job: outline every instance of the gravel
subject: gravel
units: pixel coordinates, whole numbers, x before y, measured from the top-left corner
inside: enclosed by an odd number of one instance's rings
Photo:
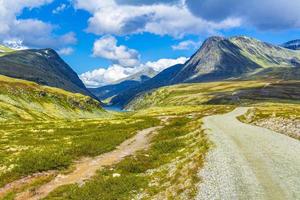
[[[203,169],[198,173],[202,180],[199,186],[199,191],[196,199],[212,200],[217,199],[227,200],[242,199],[253,199],[257,200],[262,199],[282,199],[286,200],[291,199],[300,199],[300,142],[294,139],[267,129],[251,125],[243,124],[235,118],[245,113],[249,108],[237,108],[236,110],[224,115],[211,116],[204,118],[204,126],[209,137],[215,145],[213,149],[208,155],[206,163]]]

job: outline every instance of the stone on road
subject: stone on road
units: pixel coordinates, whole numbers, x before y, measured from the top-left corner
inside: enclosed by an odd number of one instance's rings
[[[199,175],[202,180],[199,186],[199,192],[196,199],[207,200],[219,199],[226,200],[244,199],[251,200],[267,199],[274,200],[279,199],[286,200],[290,200],[300,199],[300,142],[297,140],[261,127],[245,124],[239,121],[236,117],[244,114],[249,108],[238,108],[231,112],[223,115],[211,116],[204,118],[204,127],[209,137],[214,144],[214,147],[208,155],[204,168],[200,171]]]

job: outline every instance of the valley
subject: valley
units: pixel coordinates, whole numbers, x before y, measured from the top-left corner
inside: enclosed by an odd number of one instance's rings
[[[148,75],[140,73],[99,88],[87,88],[72,69],[51,49],[17,51],[1,46],[0,63],[0,200],[55,199],[99,199],[103,200],[128,199],[299,199],[299,189],[300,165],[297,153],[300,149],[299,145],[300,93],[299,51],[287,49],[246,37],[211,37],[204,42],[202,46],[186,63],[172,66],[157,74],[150,71]],[[40,75],[49,70],[49,76]]]

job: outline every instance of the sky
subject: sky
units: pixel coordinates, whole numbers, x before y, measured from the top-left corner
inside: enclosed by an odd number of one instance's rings
[[[300,39],[300,0],[254,0],[250,1],[230,0],[101,0],[0,0],[0,43],[17,49],[32,48],[54,48],[72,68],[78,73],[85,84],[89,87],[96,87],[113,83],[144,69],[151,68],[158,72],[177,63],[184,63],[201,45],[204,40],[208,37],[216,35],[227,37],[242,35],[256,38],[263,41],[275,44],[280,44],[295,39]]]

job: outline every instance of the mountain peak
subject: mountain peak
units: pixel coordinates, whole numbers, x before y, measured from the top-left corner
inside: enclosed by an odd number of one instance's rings
[[[39,84],[54,87],[61,88],[68,91],[72,92],[79,93],[90,96],[96,98],[87,89],[77,75],[68,64],[64,62],[62,58],[57,54],[55,50],[48,48],[44,49],[30,49],[7,52],[0,54],[0,74],[11,77],[16,78],[22,79],[35,82]]]

